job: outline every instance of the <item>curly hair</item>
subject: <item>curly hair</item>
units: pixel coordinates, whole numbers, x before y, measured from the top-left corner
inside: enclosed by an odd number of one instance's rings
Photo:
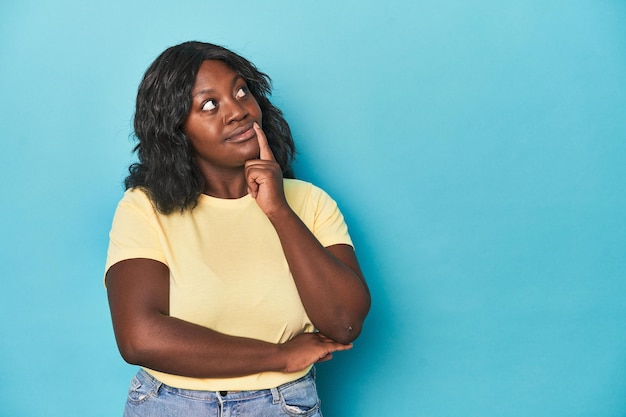
[[[197,166],[189,140],[183,132],[182,126],[191,109],[192,91],[199,68],[204,60],[221,60],[244,79],[260,107],[263,117],[263,128],[272,151],[286,178],[293,178],[291,163],[296,152],[290,129],[280,110],[271,103],[268,97],[271,93],[271,79],[243,57],[223,47],[208,43],[190,41],[168,48],[149,66],[138,89],[134,122],[134,134],[138,142],[133,152],[137,152],[138,161],[129,167],[129,174],[124,183],[127,189],[139,187],[145,190],[158,211],[165,214],[194,209],[205,186],[205,181]]]

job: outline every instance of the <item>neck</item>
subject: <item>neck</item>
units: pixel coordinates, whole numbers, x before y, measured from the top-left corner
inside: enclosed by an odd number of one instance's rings
[[[203,192],[205,194],[213,197],[227,199],[235,199],[240,198],[248,194],[248,189],[243,169],[231,172],[214,172],[209,175],[204,175],[205,181]]]

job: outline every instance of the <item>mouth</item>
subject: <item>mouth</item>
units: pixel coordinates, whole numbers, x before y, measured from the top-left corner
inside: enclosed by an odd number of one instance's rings
[[[256,134],[253,128],[253,124],[248,124],[235,129],[225,140],[226,142],[237,143],[244,142],[249,140],[253,138]]]

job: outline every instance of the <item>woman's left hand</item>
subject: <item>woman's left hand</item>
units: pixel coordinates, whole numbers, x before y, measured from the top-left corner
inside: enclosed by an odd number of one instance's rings
[[[285,197],[283,187],[283,180],[281,167],[276,161],[272,152],[268,144],[266,136],[260,126],[255,121],[254,127],[260,150],[260,155],[259,159],[248,160],[245,164],[245,174],[249,193],[256,201],[263,212],[269,217],[288,207]]]

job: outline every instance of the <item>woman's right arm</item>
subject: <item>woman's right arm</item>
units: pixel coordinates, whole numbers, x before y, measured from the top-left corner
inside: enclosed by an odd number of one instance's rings
[[[106,277],[108,296],[116,340],[122,357],[129,363],[176,375],[201,378],[222,378],[242,376],[266,371],[295,372],[303,369],[316,362],[331,359],[332,352],[349,349],[352,345],[342,345],[315,333],[304,333],[283,344],[275,344],[253,339],[231,336],[169,316],[169,268],[158,261],[147,259],[129,259],[115,264],[109,268]]]

